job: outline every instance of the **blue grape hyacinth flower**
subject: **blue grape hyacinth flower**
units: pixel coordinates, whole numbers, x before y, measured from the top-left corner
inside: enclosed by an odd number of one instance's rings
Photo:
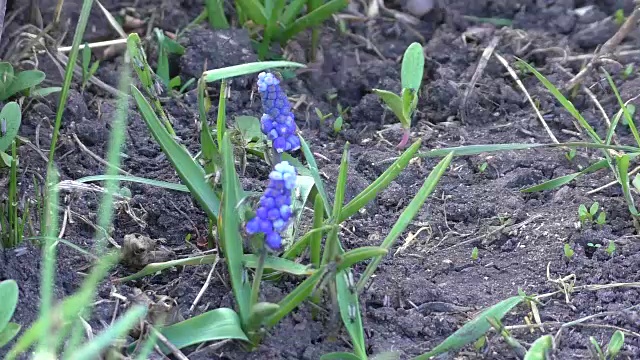
[[[300,148],[300,140],[296,133],[296,125],[290,102],[285,93],[280,86],[280,81],[274,74],[263,72],[258,75],[257,85],[261,96],[264,114],[261,119],[261,130],[272,142],[273,148],[279,153],[297,150]]]
[[[265,233],[265,244],[272,250],[279,250],[282,245],[282,240],[281,233],[287,226],[292,214],[292,192],[295,187],[297,177],[295,168],[286,161],[282,161],[276,165],[269,175],[269,184],[259,202],[259,206],[256,212],[256,216],[246,223],[246,230],[248,234]]]

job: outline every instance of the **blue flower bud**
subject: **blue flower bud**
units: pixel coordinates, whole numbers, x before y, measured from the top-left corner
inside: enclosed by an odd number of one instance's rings
[[[258,89],[261,95],[264,114],[261,119],[261,130],[272,142],[273,148],[279,153],[286,151],[291,151],[299,149],[300,143],[298,136],[296,134],[296,127],[294,119],[294,115],[291,110],[291,105],[285,93],[281,88],[279,79],[271,73],[262,72],[258,76]]]

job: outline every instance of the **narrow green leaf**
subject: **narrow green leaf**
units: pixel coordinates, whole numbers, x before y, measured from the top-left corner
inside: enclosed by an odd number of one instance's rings
[[[382,99],[385,104],[389,107],[399,120],[402,123],[403,127],[408,123],[407,119],[404,116],[404,112],[403,101],[401,97],[394,93],[386,90],[374,89],[372,91]]]
[[[453,151],[454,156],[462,156],[475,155],[487,152],[494,152],[514,150],[524,150],[538,148],[548,148],[565,147],[576,148],[580,147],[601,149],[605,149],[622,151],[636,153],[640,152],[640,148],[631,146],[622,146],[599,144],[588,142],[568,142],[570,143],[548,144],[521,144],[517,143],[509,144],[472,145],[438,149],[431,150],[426,152],[419,153],[418,157],[443,157]]]
[[[6,126],[6,131],[3,136],[0,132],[0,151],[6,151],[12,143],[13,139],[17,136],[21,122],[21,110],[19,105],[15,102],[10,102],[5,104],[0,112],[0,122],[5,122]]]
[[[420,90],[420,86],[422,81],[425,60],[422,46],[418,43],[414,42],[406,49],[403,57],[401,71],[401,83],[403,89],[411,89],[416,92]]]
[[[0,299],[2,299],[2,304],[0,307],[0,331],[2,331],[9,323],[13,315],[18,302],[19,290],[18,286],[15,280],[10,279],[0,282]]]
[[[640,146],[640,134],[639,134],[636,126],[629,110],[620,96],[619,92],[613,80],[607,71],[603,69],[606,78],[615,95],[619,105],[620,106],[629,127],[633,135],[637,145]],[[611,127],[613,130],[613,123]]]
[[[279,18],[285,6],[285,0],[270,0],[265,4],[269,4],[265,8],[265,12],[268,16],[267,23],[265,29],[263,33],[263,38],[258,50],[259,58],[264,59],[268,53],[270,47],[271,41],[276,34],[281,30],[279,26]]]
[[[197,256],[163,262],[147,264],[143,269],[131,275],[114,280],[117,282],[125,282],[138,279],[148,275],[154,274],[163,270],[178,266],[198,265],[211,264],[215,262],[218,257],[216,254]]]
[[[200,135],[200,140],[202,155],[202,159],[204,163],[204,169],[207,174],[214,174],[221,161],[220,154],[214,140],[208,123],[207,110],[208,110],[205,96],[206,84],[203,77],[198,82],[198,105],[201,128]]]
[[[392,164],[373,182],[353,199],[343,207],[340,216],[340,222],[344,221],[356,213],[372,200],[392,182],[408,165],[410,161],[421,145],[421,140],[417,140],[410,147],[406,149],[400,157]]]
[[[278,303],[280,307],[276,313],[267,319],[265,324],[269,327],[273,327],[281,320],[310,296],[318,282],[321,280],[324,273],[324,268],[317,270],[310,276],[300,284],[291,292],[287,295]]]
[[[0,331],[0,348],[4,347],[7,344],[18,334],[21,329],[21,325],[20,325],[16,323],[10,322],[1,330]]]
[[[434,190],[440,179],[450,164],[454,153],[450,153],[437,164],[426,179],[416,195],[402,213],[382,243],[380,247],[386,249],[390,249],[399,237],[413,220],[429,196]],[[373,274],[382,259],[382,256],[378,256],[368,265],[358,283],[357,287],[359,292],[365,287],[368,280]]]
[[[331,17],[332,15],[337,13],[347,6],[350,0],[330,0],[318,8],[303,16],[298,18],[281,33],[278,39],[281,43],[289,40],[302,31],[320,24]]]
[[[236,4],[249,19],[255,23],[263,26],[267,25],[267,17],[265,9],[261,2],[258,0],[235,0]]]
[[[362,360],[362,359],[354,354],[345,352],[332,352],[334,353],[325,354],[320,357],[320,360]]]
[[[530,348],[525,355],[524,360],[547,360],[547,355],[546,357],[547,352],[551,350],[553,345],[553,337],[550,335],[544,335],[534,341]]]
[[[317,230],[311,235],[310,242],[310,258],[311,264],[317,268],[320,266],[321,254],[322,237],[323,235],[322,231],[317,231],[323,226],[324,220],[324,205],[322,197],[320,194],[316,194],[314,205],[313,230]]]
[[[93,359],[98,358],[102,351],[123,336],[143,318],[147,311],[146,306],[140,305],[135,305],[112,325],[95,338],[74,351],[70,359],[75,360]]]
[[[301,149],[308,164],[308,167],[314,180],[315,185],[319,195],[321,196],[324,204],[324,209],[327,215],[329,215],[329,211],[332,207],[331,206],[321,178],[319,172],[318,166],[314,156],[308,144],[304,138],[300,134],[299,136],[301,144]]]
[[[85,42],[82,51],[82,60],[83,80],[89,79],[88,78],[89,70],[91,58],[91,50],[88,44],[88,43]]]
[[[349,277],[350,268],[337,272],[336,279],[336,284],[338,296],[338,303],[342,320],[352,340],[352,347],[355,354],[360,360],[367,360],[365,339],[359,302],[358,295],[355,289],[355,284],[350,283],[354,277]]]
[[[629,168],[630,156],[627,154],[617,157],[617,164],[619,180],[621,184],[624,197],[627,203],[630,213],[634,216],[640,216],[635,206],[633,197],[630,190],[629,175],[628,176]]]
[[[226,124],[226,105],[227,87],[227,83],[226,79],[222,79],[220,86],[220,91],[216,123],[217,129],[217,136],[218,146],[221,146],[225,134],[227,129]]]
[[[100,61],[98,60],[93,63],[92,64],[89,70],[88,78],[89,77],[93,76],[97,71],[99,67],[100,63]]]
[[[213,82],[224,79],[251,74],[274,68],[280,68],[289,67],[298,68],[305,67],[305,65],[298,63],[286,61],[266,61],[262,62],[257,62],[238,65],[217,69],[205,71],[203,76],[207,82]]]
[[[414,360],[427,360],[438,355],[446,352],[458,350],[467,345],[472,343],[482,336],[492,328],[487,319],[490,317],[500,320],[513,308],[524,299],[520,296],[515,296],[498,303],[489,308],[467,323],[461,328],[455,332],[432,350],[413,359]]]
[[[388,249],[380,247],[374,246],[365,246],[350,250],[342,255],[342,259],[338,267],[338,271],[344,270],[359,262],[375,257],[382,257],[388,253]]]
[[[225,16],[224,9],[224,0],[206,0],[205,3],[206,8],[209,22],[210,26],[214,29],[229,29],[229,24]]]
[[[306,275],[311,275],[315,272],[311,267],[283,258],[268,255],[265,259],[264,268],[282,272],[284,272],[293,275],[299,276]],[[256,268],[258,261],[258,255],[252,254],[245,254],[242,259],[245,267],[252,268]]]
[[[624,344],[624,339],[625,337],[623,332],[617,329],[612,336],[607,346],[606,352],[605,354],[606,358],[611,360],[615,359]]]
[[[126,175],[94,175],[77,179],[76,182],[83,183],[88,183],[93,182],[113,180],[113,181],[138,183],[176,191],[186,192],[190,191],[188,187],[180,184],[145,178]]]
[[[240,226],[237,208],[238,200],[238,181],[235,166],[233,147],[230,140],[228,132],[226,133],[222,141],[221,152],[223,159],[223,172],[222,181],[224,198],[223,203],[222,221],[223,225],[223,235],[221,239],[226,260],[230,276],[235,299],[238,305],[240,317],[243,323],[247,322],[250,312],[250,296],[249,281],[243,281],[244,268],[242,264],[243,258],[243,240],[239,230]]]
[[[178,143],[167,131],[156,115],[153,109],[138,89],[132,85],[131,91],[141,113],[143,118],[152,134],[161,147],[181,179],[189,189],[191,193],[196,199],[210,218],[216,218],[218,214],[220,203],[215,193],[206,181],[204,169],[197,163],[183,146]]]
[[[305,4],[307,4],[307,0],[292,0],[286,7],[281,17],[280,22],[286,27],[288,26],[297,18]]]
[[[232,339],[249,341],[242,329],[240,320],[237,314],[232,309],[226,308],[219,308],[163,328],[160,332],[163,335],[176,347],[180,349],[184,347],[209,341],[228,339]],[[160,345],[162,350],[167,354],[170,352],[166,347]]]
[[[535,192],[555,189],[569,183],[578,177],[608,167],[608,162],[605,158],[593,164],[579,172],[562,176],[528,188],[521,190],[523,192]]]

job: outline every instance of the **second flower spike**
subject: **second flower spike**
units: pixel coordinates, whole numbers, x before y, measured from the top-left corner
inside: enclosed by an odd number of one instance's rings
[[[264,114],[261,119],[261,130],[272,142],[273,148],[279,153],[297,150],[300,148],[300,140],[296,134],[296,125],[291,107],[285,92],[280,88],[280,81],[274,74],[263,72],[258,75],[258,89],[261,95]]]

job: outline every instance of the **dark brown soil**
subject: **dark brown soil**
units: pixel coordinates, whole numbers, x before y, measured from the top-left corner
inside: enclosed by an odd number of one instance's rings
[[[378,269],[373,282],[360,298],[370,354],[398,350],[404,360],[433,348],[482,309],[524,290],[528,295],[558,291],[552,280],[575,274],[575,286],[640,282],[640,245],[618,186],[610,187],[589,196],[587,192],[614,180],[607,172],[588,175],[556,191],[526,194],[520,189],[583,168],[600,154],[581,148],[571,162],[562,150],[514,151],[456,158],[415,220]],[[384,171],[399,151],[394,147],[401,135],[391,114],[387,113],[370,90],[375,87],[399,91],[399,57],[412,41],[424,41],[427,57],[424,87],[411,137],[423,140],[422,150],[473,144],[551,142],[528,102],[503,66],[493,56],[466,102],[465,93],[482,53],[494,36],[501,37],[495,50],[513,65],[516,56],[529,61],[559,86],[571,78],[560,66],[574,74],[584,65],[581,61],[564,62],[554,59],[565,55],[590,54],[619,28],[609,17],[621,7],[629,14],[633,1],[444,1],[413,28],[386,17],[348,25],[354,36],[341,35],[332,25],[323,30],[321,66],[283,82],[290,96],[306,96],[296,113],[299,126],[314,150],[332,191],[345,141],[352,143],[347,196],[353,197]],[[545,333],[556,334],[560,324],[603,312],[608,313],[563,330],[554,352],[555,359],[587,359],[590,335],[604,345],[617,327],[628,331],[621,359],[640,359],[640,311],[626,309],[637,304],[640,293],[637,285],[575,291],[567,303],[562,293],[546,298],[539,308],[544,330],[515,329],[512,334],[526,346]],[[195,240],[207,231],[206,217],[189,195],[128,182],[133,199],[117,211],[112,236],[120,245],[125,234],[138,233],[167,240],[164,245],[180,255],[194,254],[194,247],[184,242],[189,233]],[[92,152],[104,158],[114,111],[114,99],[101,88],[74,86],[67,106],[56,161],[64,181],[104,173],[104,166],[77,145],[73,134]],[[346,333],[336,337],[325,321],[313,321],[309,306],[303,306],[274,329],[257,350],[249,354],[233,344],[186,353],[190,359],[316,359],[330,351],[349,351]],[[112,290],[128,297],[136,288],[173,298],[185,318],[219,307],[234,305],[225,270],[220,267],[198,307],[189,310],[211,267],[201,266],[174,270],[123,285],[105,284],[99,295],[101,302],[92,321],[98,330],[110,322],[117,303]],[[340,236],[345,248],[379,244],[439,159],[417,159],[373,202],[347,223]],[[204,25],[182,36],[187,53],[175,64],[184,81],[199,76],[205,63],[210,70],[257,59],[244,30],[214,31]],[[132,105],[123,169],[137,176],[175,182],[180,181]],[[15,320],[26,325],[37,317],[39,251],[29,246],[21,257],[6,250],[0,263],[0,279],[16,278],[20,286],[20,304]],[[203,5],[197,0],[175,2],[144,0],[135,5],[141,18],[156,13],[154,25],[174,33],[196,17]],[[551,130],[561,142],[586,139],[578,136],[570,115],[547,93],[533,76],[519,72],[523,82],[540,107]],[[63,206],[71,209],[74,222],[67,225],[64,238],[90,249],[94,232],[78,215],[95,224],[99,193],[65,193]],[[196,93],[190,90],[183,98],[165,101],[165,109],[174,119],[176,132],[194,154],[198,148]],[[27,107],[20,134],[47,150],[57,102],[52,100]],[[73,293],[89,260],[65,247],[58,262],[58,296]],[[260,103],[250,98],[254,79],[243,78],[232,81],[227,117],[260,114]],[[637,95],[640,81],[636,71],[626,79],[621,74],[628,63],[640,63],[640,56],[628,56],[606,64],[625,100]],[[515,359],[515,354],[496,335],[490,335],[488,348],[477,354],[471,346],[444,359]],[[42,174],[46,164],[31,147],[20,148],[24,176],[20,187],[28,194],[34,194],[31,172]],[[576,229],[578,206],[598,201],[608,216],[606,226]],[[343,129],[336,137],[330,128],[321,128],[312,107],[334,113],[338,102],[351,108]],[[619,108],[604,78],[594,71],[585,80],[610,117]],[[602,117],[585,93],[578,93],[573,103],[602,136],[607,132]],[[261,190],[269,167],[251,157],[242,181],[249,190]],[[116,38],[97,7],[92,17],[87,41]],[[265,286],[265,299],[276,302],[299,283],[299,279],[289,278]],[[97,77],[115,87],[122,59],[117,57],[103,63]],[[466,16],[513,19],[513,28],[500,28],[471,20]],[[524,324],[528,309],[521,305],[505,318],[505,325]],[[303,60],[308,41],[303,35],[288,48],[295,60]],[[66,0],[64,16],[78,17],[79,1]],[[44,55],[39,63],[55,83],[57,70]],[[115,14],[129,3],[106,0],[102,3]],[[575,255],[569,262],[562,256],[565,242],[574,247]],[[640,38],[640,31],[633,31],[623,44],[633,46]],[[44,22],[51,21],[53,6],[42,6]],[[132,271],[118,266],[111,277],[127,276]],[[411,244],[396,254],[409,235],[419,232]],[[630,133],[621,127],[620,140],[632,144]],[[618,248],[612,257],[604,249],[614,240]],[[21,14],[5,33],[28,20]],[[471,260],[472,248],[479,248],[479,259]],[[337,100],[328,101],[329,92],[337,93]],[[62,44],[70,44],[72,29]],[[594,250],[588,243],[603,245]],[[209,115],[214,122],[215,106]]]

